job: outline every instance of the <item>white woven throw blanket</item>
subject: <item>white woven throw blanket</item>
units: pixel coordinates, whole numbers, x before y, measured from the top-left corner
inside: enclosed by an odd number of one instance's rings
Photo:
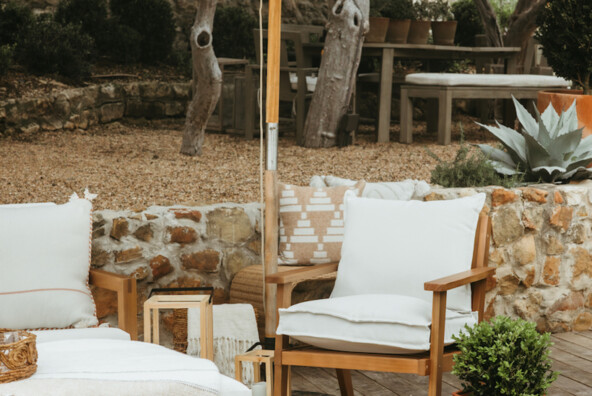
[[[213,305],[214,362],[218,367],[221,373],[235,379],[235,356],[245,353],[249,347],[258,342],[259,338],[254,310],[250,304],[222,304],[224,305]],[[194,356],[199,356],[200,350],[200,316],[198,308],[188,309],[188,341],[187,354]],[[244,364],[242,383],[249,385],[253,383],[253,369],[252,364]]]

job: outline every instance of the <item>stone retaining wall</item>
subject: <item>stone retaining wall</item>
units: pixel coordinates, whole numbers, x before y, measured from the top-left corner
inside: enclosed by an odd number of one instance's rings
[[[492,235],[489,265],[497,268],[496,278],[489,284],[486,299],[486,317],[501,315],[523,318],[537,323],[539,330],[554,332],[592,330],[592,227],[592,181],[576,185],[539,185],[525,188],[505,189],[497,187],[453,189],[435,188],[426,200],[450,199],[474,194],[481,191],[487,193],[487,203],[492,222]],[[113,272],[135,275],[138,280],[139,313],[151,287],[215,286],[215,303],[227,302],[231,280],[240,269],[260,262],[259,204],[254,203],[244,205],[225,204],[202,207],[152,207],[140,212],[97,211],[94,215],[92,265]],[[107,292],[97,292],[98,316],[104,318],[114,313],[115,298]],[[325,282],[322,286],[307,286],[326,289],[316,293],[330,292],[331,285]]]
[[[0,135],[18,135],[26,137],[40,130],[85,129],[94,124],[111,122],[126,117],[163,118],[167,117],[184,116],[191,96],[191,86],[189,82],[180,82],[172,83],[152,81],[149,82],[113,83],[65,90],[49,96],[37,98],[11,99],[0,102]]]
[[[245,266],[260,263],[260,216],[259,203],[243,204],[222,204],[200,207],[151,207],[140,212],[103,210],[93,213],[93,240],[91,262],[93,267],[116,273],[135,276],[138,282],[138,313],[142,313],[143,305],[152,287],[188,287],[211,286],[215,287],[214,302],[219,303],[227,302],[230,283],[235,273]],[[100,319],[112,320],[116,311],[116,297],[114,293],[98,289],[93,292],[97,303],[97,314]]]
[[[539,185],[511,190],[495,187],[468,189],[436,189],[425,199],[429,200],[454,198],[472,194],[478,191],[485,191],[492,221],[492,235],[489,266],[497,267],[496,279],[489,284],[486,299],[486,316],[503,315],[517,317],[536,322],[539,330],[554,332],[592,330],[592,240],[590,215],[592,211],[592,181],[577,185]]]

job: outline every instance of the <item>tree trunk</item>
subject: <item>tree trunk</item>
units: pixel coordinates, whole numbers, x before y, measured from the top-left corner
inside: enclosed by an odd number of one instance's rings
[[[347,111],[352,93],[355,86],[357,70],[359,65],[364,35],[368,30],[369,0],[337,0],[333,4],[327,25],[327,34],[316,87],[304,127],[304,146],[317,148],[335,146],[337,139],[337,130],[340,121]]]
[[[201,155],[206,126],[209,119],[215,108],[221,93],[222,75],[212,45],[212,29],[217,0],[197,0],[197,11],[195,21],[190,33],[190,41],[192,53],[193,73],[193,98],[188,107],[185,124],[182,144],[180,153],[191,156]]]
[[[501,31],[497,21],[495,13],[491,5],[488,0],[473,0],[477,8],[481,18],[484,27],[485,33],[489,41],[491,46],[498,47],[503,47],[503,41]]]
[[[519,46],[524,48],[536,29],[536,19],[538,14],[546,3],[546,0],[519,0],[516,6],[515,10],[510,19],[508,30],[503,43],[507,46]]]

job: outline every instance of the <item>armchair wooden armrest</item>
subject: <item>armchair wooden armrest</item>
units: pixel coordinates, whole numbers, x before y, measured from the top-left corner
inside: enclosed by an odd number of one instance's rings
[[[129,333],[132,340],[137,340],[138,336],[137,329],[137,295],[136,282],[135,278],[108,272],[96,269],[91,269],[89,277],[90,284],[103,289],[114,291],[117,293],[118,309],[118,324],[119,328]]]
[[[460,286],[483,280],[487,278],[495,273],[495,268],[491,267],[481,267],[472,269],[424,283],[424,290],[429,291],[441,292],[456,288]]]
[[[329,263],[327,264],[323,264],[276,273],[266,276],[266,282],[273,284],[284,284],[300,282],[311,279],[315,277],[331,273],[336,271],[339,263]]]

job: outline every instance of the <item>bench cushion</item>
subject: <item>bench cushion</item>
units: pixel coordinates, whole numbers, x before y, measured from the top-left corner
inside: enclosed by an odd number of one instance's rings
[[[447,73],[413,73],[405,76],[405,82],[410,84],[425,85],[456,86],[486,86],[509,87],[565,87],[569,86],[569,82],[562,78],[552,76],[517,74],[469,74]]]
[[[288,335],[302,342],[321,348],[352,352],[405,354],[429,351],[432,313],[431,303],[415,297],[389,294],[369,294],[310,301],[304,302],[279,311],[280,317],[277,334]],[[471,326],[477,322],[474,313],[462,313],[446,310],[445,345],[453,343],[452,334],[458,334],[465,324]]]

